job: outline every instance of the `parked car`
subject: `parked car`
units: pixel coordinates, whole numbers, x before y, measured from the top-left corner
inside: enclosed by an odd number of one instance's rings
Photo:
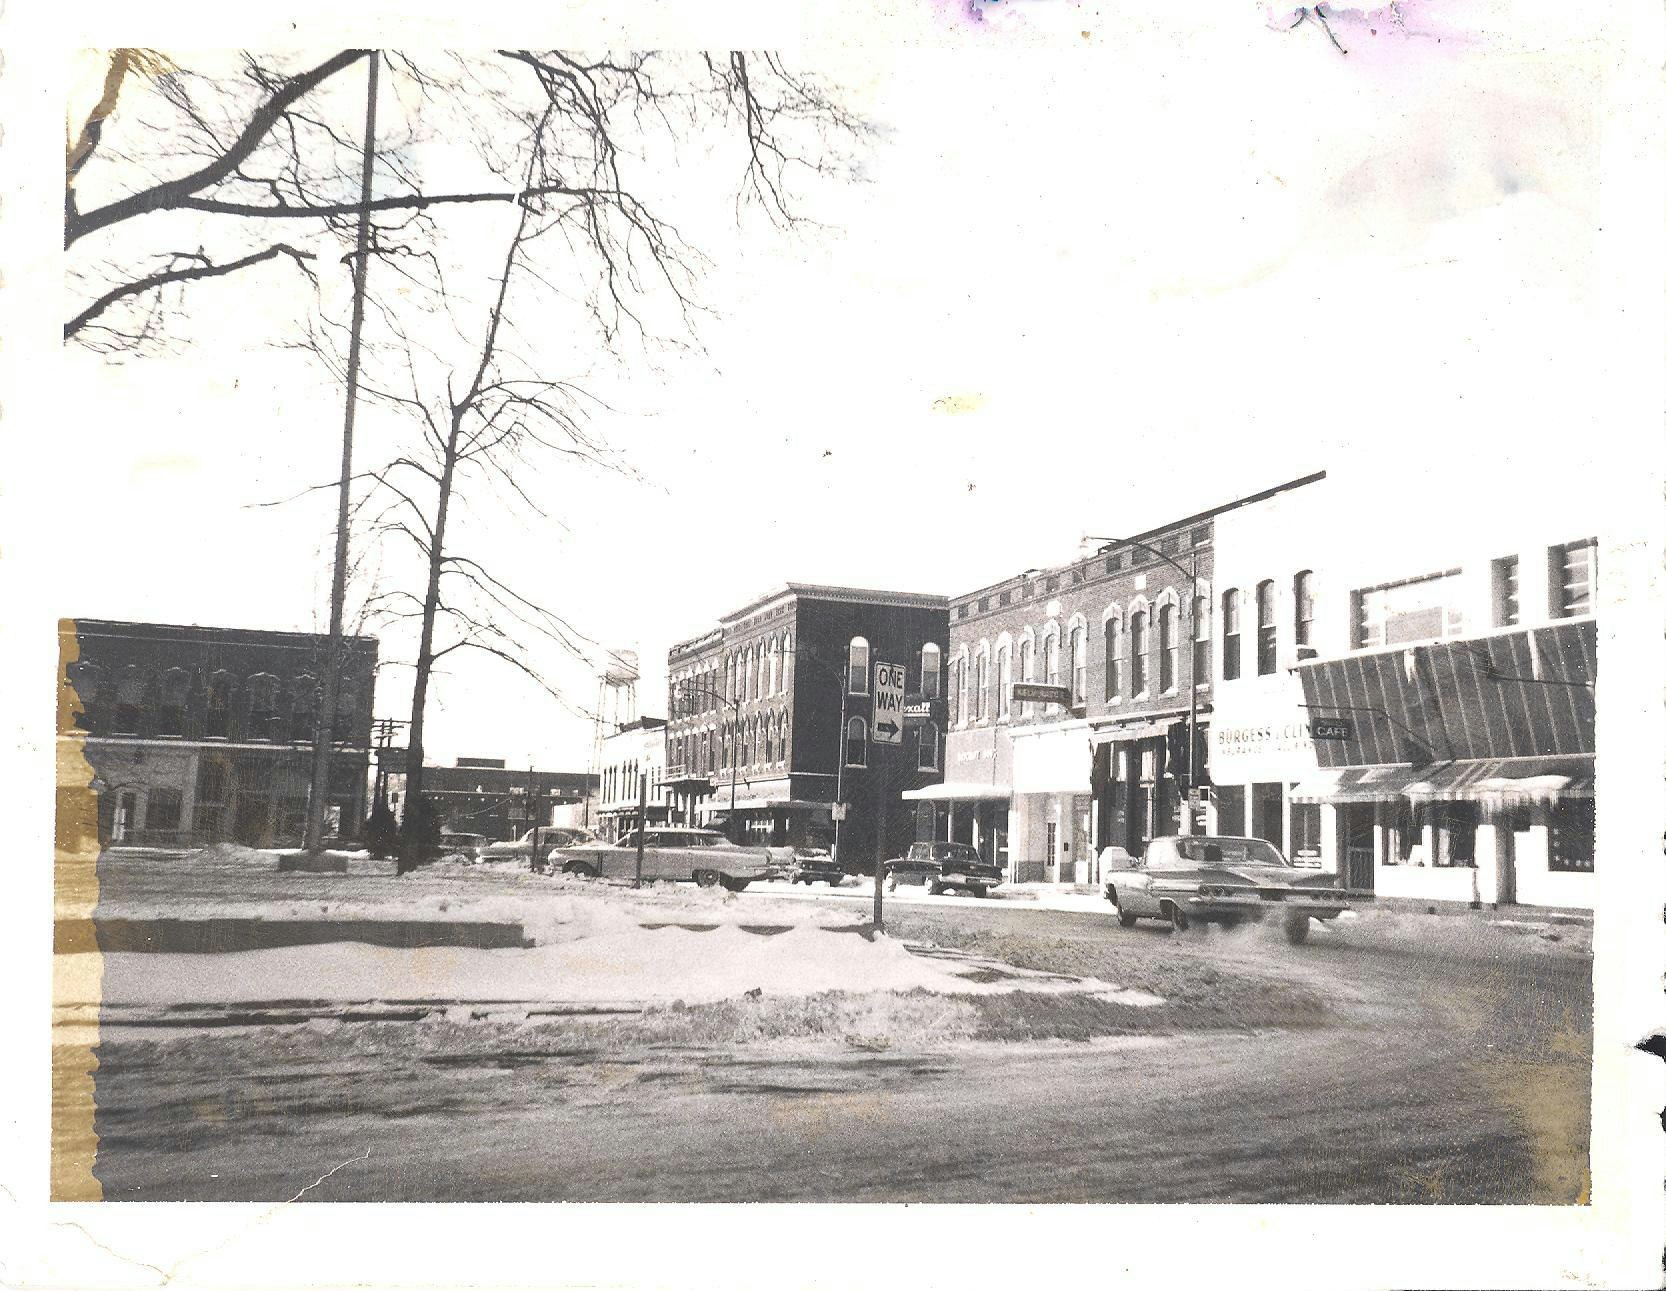
[[[734,844],[718,831],[690,828],[650,827],[643,831],[631,831],[614,844],[594,841],[558,850],[551,859],[563,872],[590,878],[635,879],[637,872],[639,834],[642,845],[641,876],[644,880],[693,881],[703,886],[723,886],[732,891],[741,891],[754,880],[776,876],[790,861],[790,849],[753,847]]]
[[[439,837],[439,851],[442,856],[462,856],[472,863],[478,861],[487,844],[486,837],[477,833],[469,833],[442,831]]]
[[[939,842],[914,842],[904,857],[886,862],[885,867],[890,887],[894,890],[900,884],[919,884],[932,896],[948,890],[961,890],[980,898],[1002,883],[1004,874],[1000,867],[985,861],[969,843]]]
[[[841,885],[846,873],[825,848],[798,847],[793,849],[793,857],[787,868],[786,878],[790,884],[803,883],[808,886],[816,882],[825,882],[831,887]]]
[[[586,829],[575,827],[540,827],[536,831],[529,830],[518,839],[491,843],[482,850],[480,858],[483,863],[524,862],[537,872],[547,868],[550,855],[554,850],[596,842],[596,836]],[[535,831],[538,836],[538,857],[533,857],[533,839]]]
[[[1104,895],[1116,906],[1120,923],[1127,928],[1143,917],[1166,919],[1177,933],[1195,924],[1218,923],[1228,926],[1275,917],[1282,919],[1286,937],[1295,945],[1306,941],[1312,919],[1331,920],[1351,908],[1350,900],[1367,895],[1339,889],[1336,875],[1296,868],[1273,843],[1257,838],[1217,836],[1183,836],[1152,839],[1143,858],[1133,858],[1118,849],[1106,849],[1111,873]]]

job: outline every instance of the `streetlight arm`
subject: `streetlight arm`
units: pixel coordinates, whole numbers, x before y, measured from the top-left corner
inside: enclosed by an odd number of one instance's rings
[[[1137,547],[1167,564],[1181,574],[1195,582],[1196,578],[1195,557],[1193,568],[1188,569],[1154,547],[1142,541],[1134,539],[1085,536],[1083,541],[1103,543],[1109,546],[1132,546]]]

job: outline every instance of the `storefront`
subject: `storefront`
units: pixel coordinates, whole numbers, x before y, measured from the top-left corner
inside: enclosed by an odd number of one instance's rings
[[[1095,829],[1095,856],[1111,846],[1140,857],[1153,837],[1205,832],[1208,822],[1201,795],[1193,801],[1188,820],[1187,798],[1179,761],[1184,755],[1188,732],[1188,718],[1181,715],[1160,720],[1099,727],[1092,732],[1090,801]],[[1198,723],[1196,738],[1200,751],[1207,747],[1207,723]]]
[[[1092,743],[1088,724],[1080,721],[1033,728],[1016,728],[1011,734],[1012,764],[1012,867],[1016,881],[1078,884],[1096,881],[1092,785]]]
[[[1333,869],[1324,856],[1322,812],[1316,803],[1296,801],[1291,789],[1298,782],[1310,778],[1319,765],[1310,719],[1299,680],[1289,671],[1231,680],[1217,686],[1208,743],[1213,817],[1211,832],[1226,835],[1258,837],[1273,842],[1298,866]]]
[[[1348,886],[1374,889],[1378,895],[1482,904],[1517,904],[1591,908],[1595,896],[1595,622],[1584,620],[1315,662],[1298,668],[1305,703],[1331,737],[1314,742],[1317,766],[1291,790],[1292,803],[1319,809],[1327,868],[1340,868]]]
[[[1010,870],[1009,828],[1010,790],[1000,786],[950,781],[905,791],[900,795],[904,801],[914,804],[917,815],[916,837],[922,839],[963,842],[976,847],[983,858],[1005,870]]]

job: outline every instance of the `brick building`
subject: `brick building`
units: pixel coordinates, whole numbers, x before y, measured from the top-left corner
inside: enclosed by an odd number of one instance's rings
[[[583,803],[596,782],[596,776],[580,772],[542,771],[507,767],[505,758],[459,757],[455,766],[423,766],[423,794],[436,808],[443,831],[482,835],[491,842],[516,838],[535,825],[550,825],[556,811]],[[398,818],[403,819],[406,801],[404,772],[397,771],[388,774],[388,804]]]
[[[309,791],[314,713],[329,638],[315,634],[78,619],[60,620],[60,819],[78,818],[66,796],[79,799],[90,786],[96,799],[99,843],[191,848],[226,839],[254,846],[300,845]],[[326,827],[328,832],[353,837],[365,819],[373,692],[378,646],[374,637],[348,637],[344,646]],[[91,773],[76,769],[78,756]]]
[[[1219,614],[1212,589],[1216,517],[1318,481],[1317,474],[1120,539],[1064,566],[1024,572],[954,599],[950,624],[947,765],[942,785],[908,795],[929,815],[932,836],[971,842],[1018,881],[1097,882],[1097,857],[1113,845],[1139,856],[1150,838],[1208,827],[1206,795],[1193,797],[1192,818],[1186,820],[1188,741],[1196,748],[1200,783],[1204,778],[1216,637],[1226,653],[1240,649],[1245,620],[1235,602]],[[1062,702],[1014,702],[1015,682],[1063,687]],[[1197,723],[1189,733],[1196,675]]]
[[[870,869],[878,850],[880,805],[886,810],[883,850],[894,855],[915,838],[915,814],[902,803],[902,794],[941,780],[944,709],[942,658],[948,635],[948,601],[944,597],[793,583],[721,618],[718,627],[674,646],[668,656],[667,786],[682,820],[721,825],[746,842],[836,844],[848,870]],[[904,664],[911,713],[901,748],[878,749],[872,741],[872,672],[876,661]],[[844,819],[836,822],[835,803],[844,803]]]

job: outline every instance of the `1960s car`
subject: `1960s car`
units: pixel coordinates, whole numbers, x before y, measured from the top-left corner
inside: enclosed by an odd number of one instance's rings
[[[641,876],[644,881],[693,881],[703,886],[721,885],[732,891],[741,891],[752,881],[780,875],[790,858],[790,848],[749,847],[735,844],[716,831],[687,828],[654,827],[625,834],[616,844],[594,843],[556,850],[551,859],[563,872],[590,878],[635,879],[637,872],[639,833],[642,845]]]
[[[1163,918],[1179,933],[1194,924],[1213,922],[1229,926],[1276,916],[1282,920],[1286,937],[1295,945],[1306,941],[1311,920],[1331,920],[1350,908],[1350,899],[1368,895],[1340,890],[1335,875],[1302,870],[1293,866],[1271,842],[1256,838],[1217,836],[1183,836],[1152,839],[1143,858],[1113,855],[1105,895],[1116,907],[1121,924],[1127,928],[1143,917]]]
[[[785,877],[790,884],[804,883],[807,887],[816,882],[826,882],[830,887],[839,886],[845,878],[845,871],[826,849],[802,846],[792,848],[792,859],[787,868]]]
[[[483,863],[526,862],[536,871],[544,869],[552,851],[595,842],[595,836],[588,830],[577,827],[546,826],[527,831],[518,839],[491,843],[480,851],[479,858]],[[533,852],[533,838],[535,831],[538,837],[537,856]]]
[[[913,843],[905,857],[885,862],[890,886],[894,890],[898,884],[920,884],[931,896],[955,888],[980,898],[1002,883],[1004,875],[999,866],[985,862],[975,847],[964,843],[937,841]]]

